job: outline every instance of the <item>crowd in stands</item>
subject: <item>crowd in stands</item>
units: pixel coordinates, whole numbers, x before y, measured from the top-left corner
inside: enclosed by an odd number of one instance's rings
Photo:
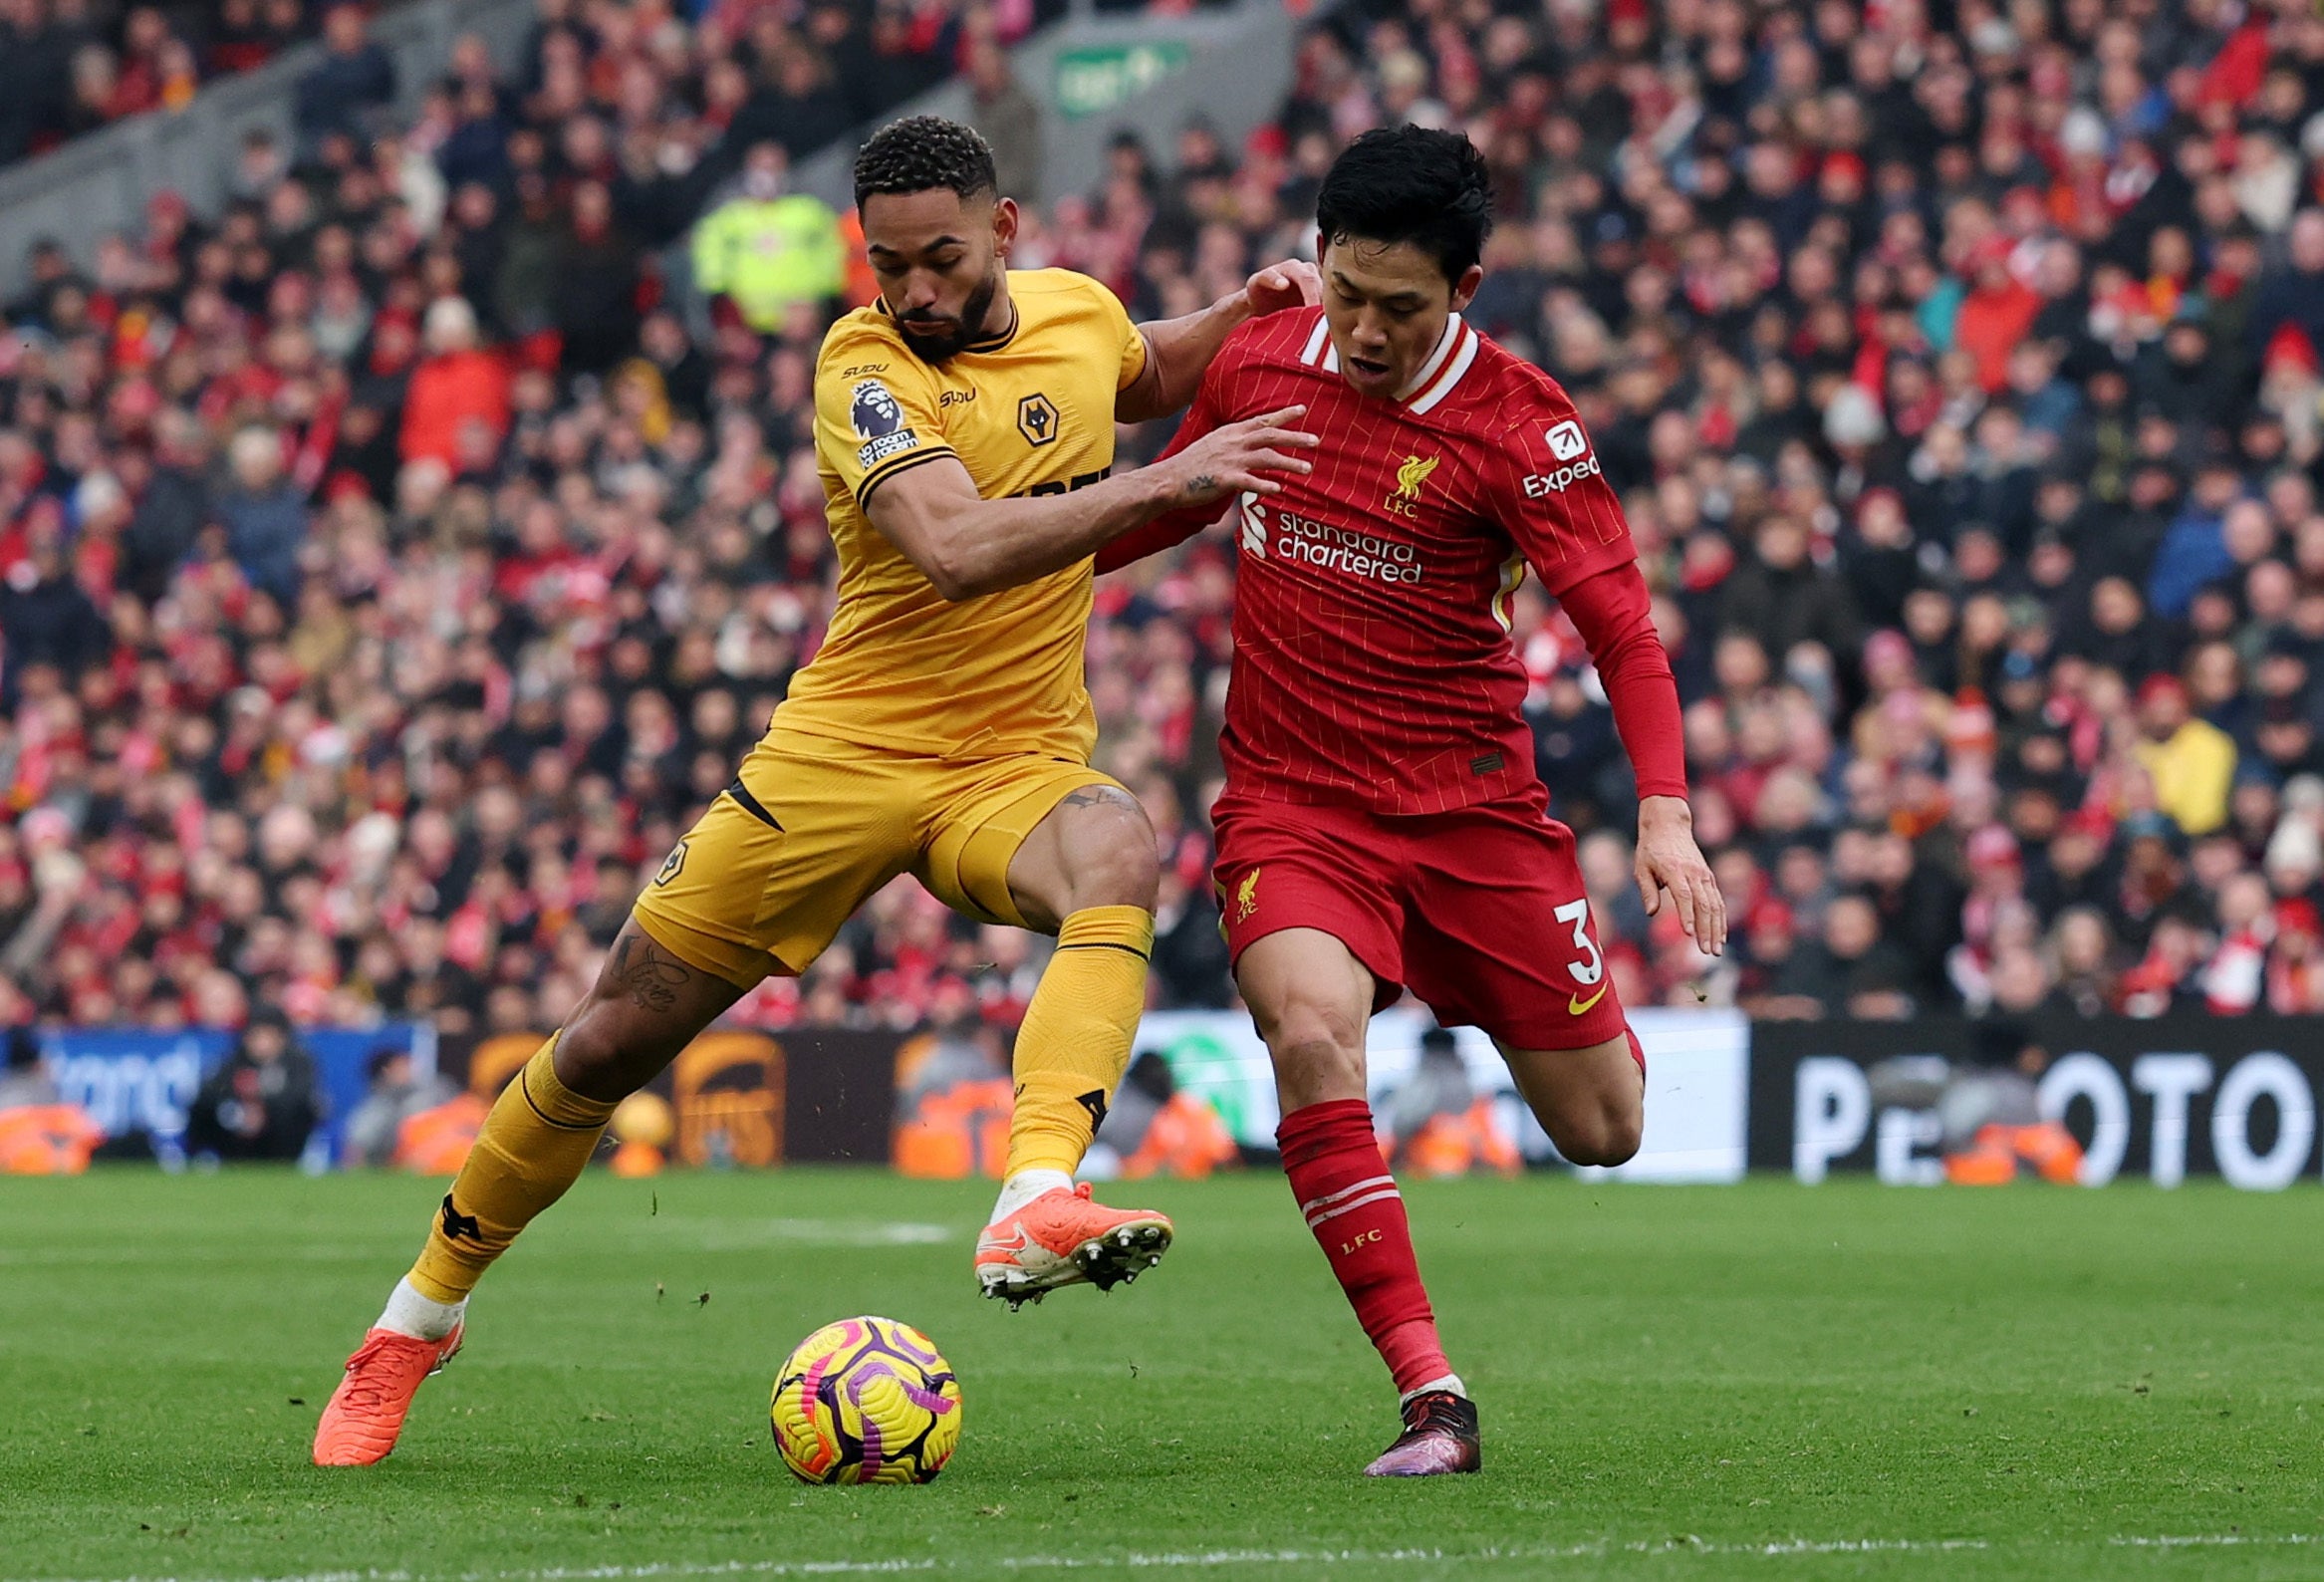
[[[1308,247],[1317,180],[1345,137],[1392,118],[1467,128],[1500,175],[1498,227],[1471,318],[1570,389],[1626,501],[1685,704],[1696,828],[1738,925],[1723,961],[1701,957],[1669,914],[1650,923],[1630,883],[1629,774],[1587,658],[1568,623],[1529,587],[1514,608],[1541,766],[1582,853],[1609,960],[1626,1003],[1740,1003],[1764,1015],[2324,1009],[2324,23],[2309,7],[2232,0],[1374,0],[1305,35],[1282,116],[1238,147],[1190,125],[1167,150],[1119,139],[1099,189],[1028,210],[1016,262],[1078,267],[1112,284],[1139,317],[1182,314]],[[846,216],[779,221],[787,135],[823,136],[954,66],[977,82],[979,105],[1015,105],[1002,45],[1034,20],[1008,7],[716,6],[690,28],[649,2],[550,0],[522,59],[466,43],[410,128],[332,128],[246,151],[229,212],[194,216],[158,194],[140,234],[112,240],[84,267],[51,254],[33,290],[0,310],[0,1022],[242,1023],[267,1006],[298,1022],[431,1015],[448,1033],[561,1020],[631,902],[813,652],[833,600],[810,428],[810,373],[821,322],[869,294],[831,244]],[[1203,814],[1214,788],[1233,590],[1232,545],[1203,540],[1109,580],[1089,636],[1102,763],[1144,799],[1164,854],[1158,1000],[1229,1003]],[[1004,1024],[1021,1014],[1043,947],[948,916],[906,881],[885,892],[803,980],[772,979],[736,1010],[744,1022]],[[685,312],[657,253],[700,213],[767,204],[773,230],[838,261],[838,302],[772,305],[719,276],[715,241],[694,248],[718,300]]]
[[[523,72],[504,80],[471,42],[431,98],[414,132],[455,184],[464,175],[492,180],[510,195],[508,135],[521,125],[556,139],[567,116],[596,115],[615,135],[614,157],[664,167],[696,156],[731,129],[746,142],[769,137],[796,153],[821,144],[970,65],[979,45],[1012,42],[1063,8],[1063,0],[883,0],[876,5],[817,0],[543,0]],[[388,132],[398,85],[391,56],[368,34],[371,15],[401,0],[0,0],[0,167],[48,150],[108,124],[155,110],[182,110],[206,81],[259,67],[298,43],[320,41],[323,59],[299,76],[292,110],[307,152],[335,133],[365,139]],[[444,138],[462,145],[445,156],[434,145]]]
[[[318,23],[318,8],[304,0],[220,0],[211,4],[172,3],[109,4],[99,0],[8,0],[0,6],[0,167],[34,155],[112,123],[148,112],[183,110],[206,81],[255,68],[319,32],[360,28],[363,13],[351,4],[349,21]],[[382,62],[377,56],[367,63],[374,78]]]

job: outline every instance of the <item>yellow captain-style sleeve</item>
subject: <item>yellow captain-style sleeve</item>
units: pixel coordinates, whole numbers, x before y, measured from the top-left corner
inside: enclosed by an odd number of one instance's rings
[[[1145,372],[1149,355],[1146,341],[1115,294],[1101,282],[1091,281],[1109,330],[1120,342],[1120,364],[1115,388],[1118,393],[1129,389]]]
[[[818,451],[862,508],[880,485],[904,470],[955,454],[943,431],[937,384],[928,368],[877,323],[843,320],[825,340],[814,379]]]

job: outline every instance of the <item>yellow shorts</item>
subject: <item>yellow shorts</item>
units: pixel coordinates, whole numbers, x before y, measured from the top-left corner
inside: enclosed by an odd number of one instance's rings
[[[745,759],[735,782],[678,843],[633,909],[644,931],[683,961],[748,989],[770,974],[796,975],[810,965],[864,901],[900,874],[910,873],[945,905],[978,922],[1028,926],[1009,893],[1007,869],[1024,840],[1062,799],[1078,788],[1119,783],[1084,764],[1030,753],[962,759],[911,756],[794,731],[771,731]]]

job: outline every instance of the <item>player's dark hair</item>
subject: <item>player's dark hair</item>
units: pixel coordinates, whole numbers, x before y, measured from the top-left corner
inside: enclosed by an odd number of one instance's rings
[[[859,210],[869,195],[913,193],[938,189],[951,190],[964,200],[998,192],[993,154],[986,140],[970,127],[939,117],[921,114],[897,121],[878,131],[860,148],[853,169],[855,199]]]
[[[1317,200],[1319,226],[1328,242],[1363,241],[1391,245],[1409,241],[1435,260],[1448,281],[1455,282],[1478,261],[1491,226],[1488,168],[1481,153],[1463,133],[1407,126],[1363,132],[1338,156],[1322,183]]]

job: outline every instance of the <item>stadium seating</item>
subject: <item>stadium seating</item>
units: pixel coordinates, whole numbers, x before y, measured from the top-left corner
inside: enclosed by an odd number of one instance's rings
[[[315,33],[313,7],[304,0],[225,0],[221,5],[145,4],[98,7],[81,0],[15,0],[0,9],[0,166],[17,162],[116,121],[151,112],[183,109],[206,80],[250,70]]]
[[[1698,830],[1731,897],[1738,947],[1714,967],[1640,907],[1628,873],[1625,760],[1573,630],[1530,590],[1515,605],[1542,772],[1576,828],[1618,987],[1628,1004],[1734,1002],[1771,1017],[1970,1009],[2324,1009],[2324,756],[2317,747],[2323,657],[2324,210],[2315,209],[2324,21],[2292,4],[2151,21],[2124,3],[1952,8],[1940,32],[1915,7],[1611,4],[1600,8],[1373,4],[1314,27],[1277,124],[1237,148],[1190,125],[1162,162],[1126,144],[1100,189],[1029,215],[1017,262],[1087,269],[1145,316],[1188,311],[1307,242],[1315,182],[1342,138],[1392,117],[1468,128],[1501,175],[1501,221],[1472,319],[1568,384],[1628,504],[1685,701]],[[760,132],[819,140],[1033,21],[1032,7],[879,9],[860,38],[828,4],[792,33],[775,8],[715,5],[688,30],[599,26],[648,9],[544,4],[523,60],[465,49],[414,125],[364,148],[334,127],[246,172],[241,206],[196,217],[167,202],[83,267],[48,258],[0,344],[0,1020],[237,1024],[259,1002],[309,1022],[422,1015],[475,1035],[555,1024],[644,880],[755,734],[828,619],[830,558],[807,424],[816,325],[692,327],[654,262]],[[1104,764],[1144,797],[1166,848],[1157,991],[1167,1004],[1225,1003],[1205,865],[1233,574],[1227,547],[1201,543],[1103,588],[1089,646]],[[905,883],[881,896],[804,982],[770,981],[736,1015],[761,1026],[1020,1016],[1038,961],[1025,935],[968,928]]]

